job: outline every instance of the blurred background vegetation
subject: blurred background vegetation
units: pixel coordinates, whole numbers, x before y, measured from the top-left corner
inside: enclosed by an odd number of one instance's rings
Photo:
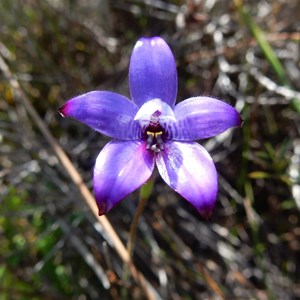
[[[197,95],[212,95],[235,105],[245,121],[243,128],[232,130],[210,140],[200,141],[213,156],[219,175],[219,190],[218,203],[210,220],[203,220],[191,206],[157,177],[154,190],[140,220],[134,256],[135,265],[155,289],[159,299],[300,299],[300,226],[299,219],[300,197],[300,61],[299,52],[300,30],[300,4],[299,0],[231,1],[199,0],[176,1],[146,0],[0,0],[0,296],[0,300],[25,299],[145,299],[144,290],[132,279],[124,279],[122,262],[110,242],[110,238],[93,216],[80,195],[23,102],[27,98],[78,169],[86,184],[91,188],[92,169],[97,155],[108,139],[72,120],[62,119],[56,109],[68,99],[83,92],[97,89],[114,91],[129,96],[127,75],[130,55],[135,42],[142,36],[159,35],[166,39],[173,51],[177,62],[179,77],[178,101]],[[136,191],[108,214],[109,220],[125,244],[138,199]]]

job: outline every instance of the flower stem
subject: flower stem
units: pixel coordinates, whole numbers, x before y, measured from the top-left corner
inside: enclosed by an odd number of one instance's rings
[[[137,229],[138,223],[139,220],[144,208],[151,193],[153,188],[153,181],[151,177],[141,188],[140,191],[140,200],[135,214],[132,222],[130,228],[129,236],[127,244],[127,250],[131,260],[133,252],[135,243]]]
[[[140,195],[139,197],[140,199],[137,208],[137,209],[130,227],[129,235],[127,245],[127,249],[129,256],[129,263],[125,266],[124,267],[122,279],[124,285],[121,294],[122,295],[121,299],[128,299],[128,281],[130,276],[130,272],[129,272],[131,264],[132,264],[132,257],[135,243],[137,230],[138,222],[149,197],[151,194],[153,186],[153,181],[152,177],[141,187],[140,191]],[[152,299],[150,298],[148,297],[148,299]]]

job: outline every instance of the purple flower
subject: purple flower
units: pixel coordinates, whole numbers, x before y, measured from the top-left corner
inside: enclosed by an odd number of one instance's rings
[[[94,190],[100,216],[105,214],[125,197],[145,183],[150,177],[156,165],[161,176],[166,183],[195,207],[199,213],[206,217],[210,215],[216,200],[218,187],[216,170],[213,162],[207,151],[193,140],[208,138],[219,134],[232,127],[241,125],[241,119],[238,113],[233,107],[222,101],[209,97],[193,97],[181,102],[175,106],[177,91],[177,74],[175,61],[172,52],[164,40],[158,36],[151,38],[141,38],[134,47],[130,62],[129,73],[129,82],[132,101],[120,94],[104,91],[94,91],[81,95],[70,100],[59,109],[62,115],[74,118],[86,124],[105,135],[114,139],[103,148],[97,158],[94,173]]]

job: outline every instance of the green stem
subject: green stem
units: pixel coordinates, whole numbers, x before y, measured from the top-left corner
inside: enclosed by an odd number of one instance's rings
[[[153,187],[153,181],[152,177],[141,187],[140,191],[140,195],[139,197],[140,199],[138,204],[137,209],[130,227],[129,235],[127,245],[127,252],[128,250],[130,260],[128,264],[124,267],[122,281],[123,279],[124,285],[121,294],[121,298],[124,299],[128,299],[128,290],[126,286],[128,282],[130,275],[129,269],[132,262],[132,257],[134,249],[135,243],[138,224],[139,220],[141,216],[148,199],[151,194]]]
[[[127,250],[131,260],[134,248],[136,237],[137,228],[140,217],[141,216],[148,199],[152,191],[153,187],[153,182],[152,178],[150,178],[147,183],[142,186],[140,190],[140,200],[135,214],[132,222],[130,228],[129,236],[127,244]]]

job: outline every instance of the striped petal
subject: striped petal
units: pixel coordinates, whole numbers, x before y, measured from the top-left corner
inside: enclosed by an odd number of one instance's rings
[[[113,138],[128,140],[137,139],[141,136],[139,124],[134,118],[138,110],[138,108],[132,101],[121,95],[112,92],[100,91],[93,91],[74,98],[65,103],[59,110],[63,116],[70,117],[82,122],[105,135],[109,136]]]
[[[171,123],[167,131],[168,138],[171,139],[183,141],[188,141],[208,138],[219,134],[234,126],[241,126],[242,120],[234,107],[222,101],[209,97],[194,97],[181,102],[176,105],[174,111],[176,122]]]
[[[145,183],[150,177],[154,168],[154,156],[152,151],[147,151],[145,148],[145,143],[142,141],[110,141],[103,149],[97,158],[94,171],[94,191],[96,200],[99,210],[99,215],[102,215],[106,213],[122,200],[122,199]]]
[[[163,39],[159,37],[154,37],[152,38],[141,38],[134,47],[130,62],[129,73],[130,90],[132,99],[138,106],[142,106],[146,101],[153,99],[160,99],[165,102],[170,106],[173,107],[176,100],[177,92],[177,75],[176,64],[172,53],[169,47]]]
[[[213,162],[210,156],[206,150],[196,142],[175,142],[171,141],[166,143],[165,144],[165,149],[157,154],[157,166],[160,174],[166,183],[177,192],[181,195],[196,208],[199,213],[206,217],[210,215],[214,207],[216,200],[218,187],[217,178],[217,173]]]

